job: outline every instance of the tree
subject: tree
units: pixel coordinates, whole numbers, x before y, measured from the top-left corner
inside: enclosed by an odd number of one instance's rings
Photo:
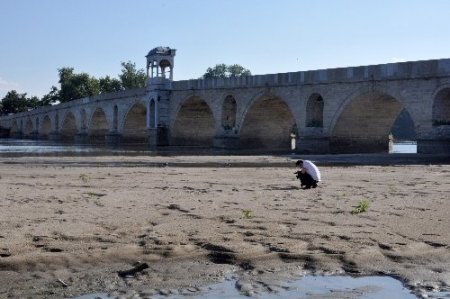
[[[111,78],[108,76],[104,77],[99,79],[100,93],[106,93],[119,91],[123,89],[121,81],[115,78]]]
[[[15,113],[27,111],[32,108],[36,108],[38,104],[39,100],[37,97],[27,98],[25,93],[20,94],[15,90],[10,90],[6,95],[1,101],[1,114],[6,115],[10,113]]]
[[[144,87],[146,82],[147,78],[145,71],[142,69],[137,70],[135,64],[130,61],[126,62],[121,62],[122,68],[122,72],[123,73],[119,74],[119,78],[124,89],[128,89],[139,88]]]
[[[203,76],[203,79],[222,78],[226,78],[244,76],[250,76],[251,74],[250,70],[247,69],[237,64],[230,65],[222,64],[217,64],[217,65],[211,68],[211,67],[208,68]]]
[[[48,106],[58,102],[62,103],[81,98],[97,95],[101,93],[106,93],[119,91],[124,89],[128,89],[144,87],[147,79],[146,74],[143,69],[136,70],[135,63],[130,62],[122,62],[122,72],[119,76],[120,79],[114,78],[107,76],[97,79],[86,73],[75,73],[73,67],[65,67],[58,69],[60,89],[53,85],[49,92],[40,99],[34,96],[30,98],[26,98],[26,93],[20,94],[13,90],[7,93],[0,103],[0,114],[17,113],[44,106]]]
[[[219,78],[227,78],[228,74],[227,73],[227,66],[224,64],[218,64],[212,68],[210,66],[206,71],[206,72],[203,76],[204,79]]]
[[[52,86],[50,92],[42,97],[41,101],[40,102],[41,106],[47,106],[51,105],[60,101],[59,92],[58,88],[54,86]]]
[[[38,107],[42,106],[41,101],[37,96],[32,96],[31,98],[27,98],[27,108],[32,109],[38,108]]]
[[[233,64],[233,65],[228,66],[228,71],[230,75],[230,77],[247,76],[251,76],[251,74],[250,70],[247,69],[242,66],[237,64]]]
[[[66,102],[85,97],[96,95],[100,93],[100,86],[99,81],[95,78],[90,76],[86,73],[75,74],[73,68],[65,67],[58,70],[60,79],[59,80],[61,87],[59,94],[59,99],[61,103]]]

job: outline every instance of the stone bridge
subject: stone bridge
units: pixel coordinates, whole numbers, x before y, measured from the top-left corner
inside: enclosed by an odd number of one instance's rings
[[[151,50],[147,56],[147,71],[149,78],[146,88],[129,90],[89,97],[0,118],[0,127],[9,130],[11,136],[27,138],[46,138],[54,140],[66,140],[83,143],[120,143],[146,142],[153,146],[203,146],[230,149],[290,150],[293,136],[296,142],[296,150],[300,152],[323,153],[387,152],[392,127],[401,112],[408,114],[415,131],[418,153],[450,153],[450,59],[421,61],[274,74],[218,79],[173,81],[174,49],[160,47]]]

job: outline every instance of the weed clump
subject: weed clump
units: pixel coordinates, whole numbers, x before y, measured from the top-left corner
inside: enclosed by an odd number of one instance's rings
[[[90,177],[86,174],[80,174],[79,178],[85,183],[88,183],[90,179]]]
[[[242,210],[242,211],[244,218],[248,218],[246,219],[253,217],[253,211],[250,209],[246,209]]]
[[[353,214],[357,214],[365,212],[367,212],[368,208],[369,208],[369,204],[368,200],[362,200],[360,201],[359,201],[357,206],[353,209],[351,213]]]

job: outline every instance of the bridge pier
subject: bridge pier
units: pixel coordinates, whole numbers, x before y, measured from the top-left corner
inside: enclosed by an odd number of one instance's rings
[[[149,128],[148,131],[148,143],[151,148],[157,147],[158,145],[158,132],[157,128]]]
[[[449,139],[445,140],[441,139],[418,139],[417,142],[417,153],[432,154],[446,154],[450,153],[450,136]]]
[[[422,134],[417,137],[417,153],[434,154],[446,154],[450,153],[450,125],[441,125],[437,126],[433,126],[429,131]]]
[[[10,132],[9,137],[19,139],[23,137],[23,136],[22,132]]]
[[[148,131],[148,143],[150,147],[167,146],[169,145],[169,131],[167,127],[163,126],[158,126],[160,127],[153,128],[149,128]]]
[[[75,135],[74,140],[76,144],[88,144],[89,142],[89,137],[87,133],[79,133]]]
[[[37,134],[35,137],[36,140],[48,140],[49,137],[47,136],[49,135]]]
[[[122,135],[116,132],[110,132],[105,135],[105,143],[108,145],[118,145],[121,143]]]
[[[300,153],[317,154],[323,154],[330,153],[330,138],[328,137],[301,137],[301,136],[296,139],[296,147],[295,151]]]
[[[21,138],[30,139],[39,139],[39,135],[38,132],[34,131],[27,135],[22,135]]]
[[[228,149],[237,149],[239,148],[240,140],[239,136],[233,135],[222,135],[220,136],[215,136],[213,140],[213,145],[215,148]]]
[[[58,132],[50,132],[48,136],[48,140],[53,141],[58,141],[62,140],[62,135]]]
[[[366,153],[389,153],[389,139],[387,136],[386,138],[372,137],[374,139],[368,138],[350,138],[348,137],[344,138],[330,138],[330,152],[333,153],[343,154]]]
[[[10,135],[10,129],[6,128],[0,127],[0,138],[9,137]]]

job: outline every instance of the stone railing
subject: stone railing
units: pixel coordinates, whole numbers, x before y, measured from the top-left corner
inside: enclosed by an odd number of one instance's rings
[[[89,97],[82,98],[67,102],[54,105],[37,108],[29,111],[17,113],[12,115],[2,116],[0,118],[1,121],[5,121],[22,117],[27,116],[32,116],[41,114],[45,114],[56,110],[69,109],[75,107],[79,107],[85,105],[89,105],[95,103],[111,100],[115,100],[125,98],[144,96],[146,92],[146,88],[140,88],[136,89],[133,89],[115,92],[102,94]]]
[[[223,88],[257,87],[272,86],[295,85],[301,85],[321,83],[332,83],[370,81],[391,80],[414,79],[437,77],[450,77],[450,59],[440,59],[438,60],[432,60],[394,63],[375,65],[351,67],[317,70],[272,74],[248,76],[229,78],[205,79],[197,79],[178,81],[173,82],[172,86],[174,90],[206,89]]]

